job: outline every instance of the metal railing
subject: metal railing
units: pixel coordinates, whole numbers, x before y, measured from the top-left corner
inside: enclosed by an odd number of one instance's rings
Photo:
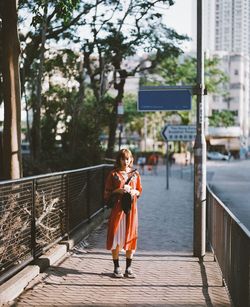
[[[97,214],[103,210],[103,193],[105,176],[112,166],[112,165],[103,164],[98,166],[90,167],[72,171],[61,172],[7,181],[0,182],[0,284],[41,255],[52,246],[70,234]]]
[[[250,306],[250,233],[246,228],[231,212],[213,192],[207,186],[207,204],[208,240],[211,246],[213,252],[222,272],[223,278],[229,291],[233,304],[237,307]]]

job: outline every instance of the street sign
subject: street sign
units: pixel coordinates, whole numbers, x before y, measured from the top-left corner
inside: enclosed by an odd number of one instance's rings
[[[190,125],[166,125],[162,131],[162,135],[165,140],[168,141],[182,141],[186,142],[195,140],[196,132],[196,126]]]
[[[139,111],[160,111],[187,110],[191,110],[192,92],[191,87],[177,86],[175,87],[146,87],[139,90],[138,95],[138,102],[137,106]]]
[[[118,102],[117,110],[117,114],[120,115],[124,115],[124,107],[123,102]]]

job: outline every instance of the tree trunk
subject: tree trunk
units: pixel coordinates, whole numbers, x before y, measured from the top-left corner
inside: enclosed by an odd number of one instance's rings
[[[83,61],[81,60],[79,69],[79,73],[80,77],[79,78],[79,88],[78,95],[76,101],[73,106],[72,119],[72,128],[70,141],[71,143],[71,155],[73,156],[77,150],[77,148],[79,140],[78,132],[79,126],[79,120],[81,113],[82,110],[85,93],[85,76],[83,64]]]
[[[32,150],[32,156],[34,159],[39,161],[41,153],[41,115],[42,93],[42,83],[45,55],[44,57],[45,51],[46,34],[47,30],[47,6],[45,6],[44,11],[43,20],[41,28],[41,37],[42,37],[41,41],[40,58],[39,69],[38,73],[37,84],[36,101],[34,101],[33,111],[33,115],[32,132],[31,131],[32,138],[32,142],[31,146]]]
[[[7,0],[3,2],[2,29],[3,47],[3,82],[4,104],[4,121],[3,144],[4,169],[3,171],[5,179],[16,179],[22,177],[21,143],[21,98],[20,87],[19,64],[20,45],[17,28],[17,0]]]
[[[3,156],[3,134],[0,130],[0,170],[4,170],[3,169],[4,165]],[[4,172],[0,171],[0,180],[3,180],[4,179],[3,174],[3,173]]]
[[[109,132],[108,147],[106,153],[106,157],[108,158],[112,158],[114,151],[115,144],[116,138],[117,118],[117,111],[118,103],[122,101],[124,93],[124,88],[127,76],[127,74],[126,70],[121,70],[120,67],[120,63],[114,65],[114,66],[119,73],[120,81],[118,84],[116,81],[116,76],[114,77],[115,83],[114,82],[114,87],[117,91],[117,95],[115,99],[114,106],[112,114],[112,117],[109,126]]]
[[[106,153],[106,157],[109,158],[113,158],[114,149],[116,138],[117,119],[117,105],[115,105],[112,113],[112,117],[109,124],[109,130],[108,145]]]

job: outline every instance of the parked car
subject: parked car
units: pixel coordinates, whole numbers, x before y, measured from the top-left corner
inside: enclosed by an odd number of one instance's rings
[[[230,156],[225,154],[223,154],[219,152],[211,151],[213,152],[207,152],[207,159],[210,160],[221,160],[228,161],[230,160]]]

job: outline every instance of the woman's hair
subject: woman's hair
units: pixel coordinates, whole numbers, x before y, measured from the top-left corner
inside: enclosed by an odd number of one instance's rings
[[[118,153],[116,157],[115,167],[118,168],[122,167],[121,166],[121,159],[130,158],[131,161],[129,167],[132,167],[134,159],[132,154],[130,150],[128,149],[121,149]]]

